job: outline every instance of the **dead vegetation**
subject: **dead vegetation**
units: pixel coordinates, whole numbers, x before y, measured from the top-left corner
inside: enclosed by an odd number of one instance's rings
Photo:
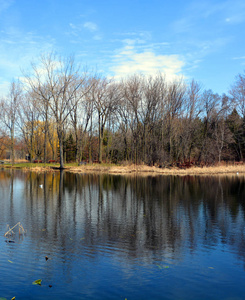
[[[127,164],[120,165],[100,164],[97,163],[93,164],[88,164],[76,166],[67,164],[63,170],[75,173],[97,173],[104,174],[127,175],[180,175],[212,175],[243,174],[245,175],[245,163],[222,163],[212,166],[194,166],[196,165],[188,166],[179,166],[175,165],[167,167],[160,167],[143,165]],[[59,171],[59,168],[52,167],[48,165],[37,166],[33,167],[19,167],[24,171],[32,171],[40,173],[45,172],[50,172]]]
[[[173,167],[165,168],[151,167],[143,165],[114,166],[110,167],[101,165],[89,165],[69,168],[69,172],[80,173],[104,173],[111,174],[128,175],[132,174],[143,175],[148,175],[146,174],[153,175],[218,175],[225,174],[223,175],[230,174],[245,174],[245,164],[241,165],[229,165],[225,166],[221,165],[219,166],[199,167],[183,168]]]
[[[8,224],[7,226],[8,229],[7,232],[3,235],[8,238],[14,237],[15,234],[14,229],[17,228],[18,228],[18,231],[19,235],[24,235],[26,232],[20,222],[19,222],[11,228],[10,227]]]

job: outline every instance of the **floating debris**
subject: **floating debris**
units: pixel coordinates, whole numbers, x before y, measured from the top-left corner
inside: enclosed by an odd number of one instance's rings
[[[160,269],[168,269],[170,267],[165,265],[166,266],[155,265]]]
[[[31,284],[36,285],[41,285],[42,280],[40,279],[39,279],[35,281]]]

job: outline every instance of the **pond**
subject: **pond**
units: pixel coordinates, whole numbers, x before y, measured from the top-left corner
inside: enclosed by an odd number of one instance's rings
[[[233,300],[245,299],[245,178],[241,176],[204,177],[186,176],[129,177],[88,174],[74,174],[67,172],[44,173],[24,172],[17,170],[0,170],[0,296],[9,299],[15,296],[16,300],[25,299],[142,299],[181,299],[185,300],[208,299],[220,299]],[[19,221],[27,233],[20,235],[17,227],[13,230],[16,235],[6,238],[4,234]],[[41,279],[41,285],[32,282]]]

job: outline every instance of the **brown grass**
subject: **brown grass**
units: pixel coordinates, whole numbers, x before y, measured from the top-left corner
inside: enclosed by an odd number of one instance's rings
[[[137,166],[133,165],[125,166],[114,166],[110,167],[108,166],[104,167],[103,165],[89,165],[69,168],[69,171],[76,173],[102,173],[113,174],[128,175],[132,174],[141,175],[214,175],[239,174],[245,174],[245,164],[243,165],[223,166],[201,167],[195,167],[183,169],[180,169],[176,167],[168,168],[163,168],[151,167],[143,165]]]
[[[54,171],[54,169],[52,169],[48,166],[46,167],[39,166],[35,167],[27,168],[25,167],[21,169],[24,171],[28,171],[41,172]]]
[[[15,163],[27,163],[30,161],[23,159],[15,159]],[[5,163],[10,163],[11,165],[12,161],[13,160],[8,159],[4,159]]]
[[[187,175],[224,175],[233,174],[245,175],[245,164],[228,165],[222,164],[216,166],[204,167],[200,167],[194,166],[190,168],[164,167],[166,168],[151,167],[144,165],[137,165],[137,166],[133,164],[129,165],[123,165],[119,166],[106,164],[88,164],[80,166],[68,165],[65,168],[67,171],[75,173],[95,173],[102,174],[135,175],[145,176],[152,175],[178,175],[182,176]],[[19,167],[25,171],[46,172],[48,171],[52,172],[55,171],[54,166],[45,165],[38,165],[27,167],[24,165]]]

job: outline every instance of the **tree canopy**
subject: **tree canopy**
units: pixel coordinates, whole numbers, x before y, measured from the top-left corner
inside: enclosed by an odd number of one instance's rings
[[[40,160],[47,162],[51,160],[59,162],[62,169],[66,161],[86,161],[119,163],[123,162],[140,163],[163,166],[172,165],[180,163],[201,163],[210,164],[226,160],[243,160],[245,152],[245,74],[239,74],[232,85],[229,95],[219,95],[210,90],[203,89],[200,83],[193,80],[189,83],[177,78],[171,82],[166,80],[165,76],[159,73],[154,76],[144,76],[139,74],[117,81],[87,71],[77,66],[73,57],[61,58],[52,53],[40,57],[39,65],[32,64],[32,72],[24,77],[23,82],[11,82],[9,95],[1,100],[0,125],[0,153],[1,159],[10,158],[14,164],[15,158],[27,158],[31,161]]]

